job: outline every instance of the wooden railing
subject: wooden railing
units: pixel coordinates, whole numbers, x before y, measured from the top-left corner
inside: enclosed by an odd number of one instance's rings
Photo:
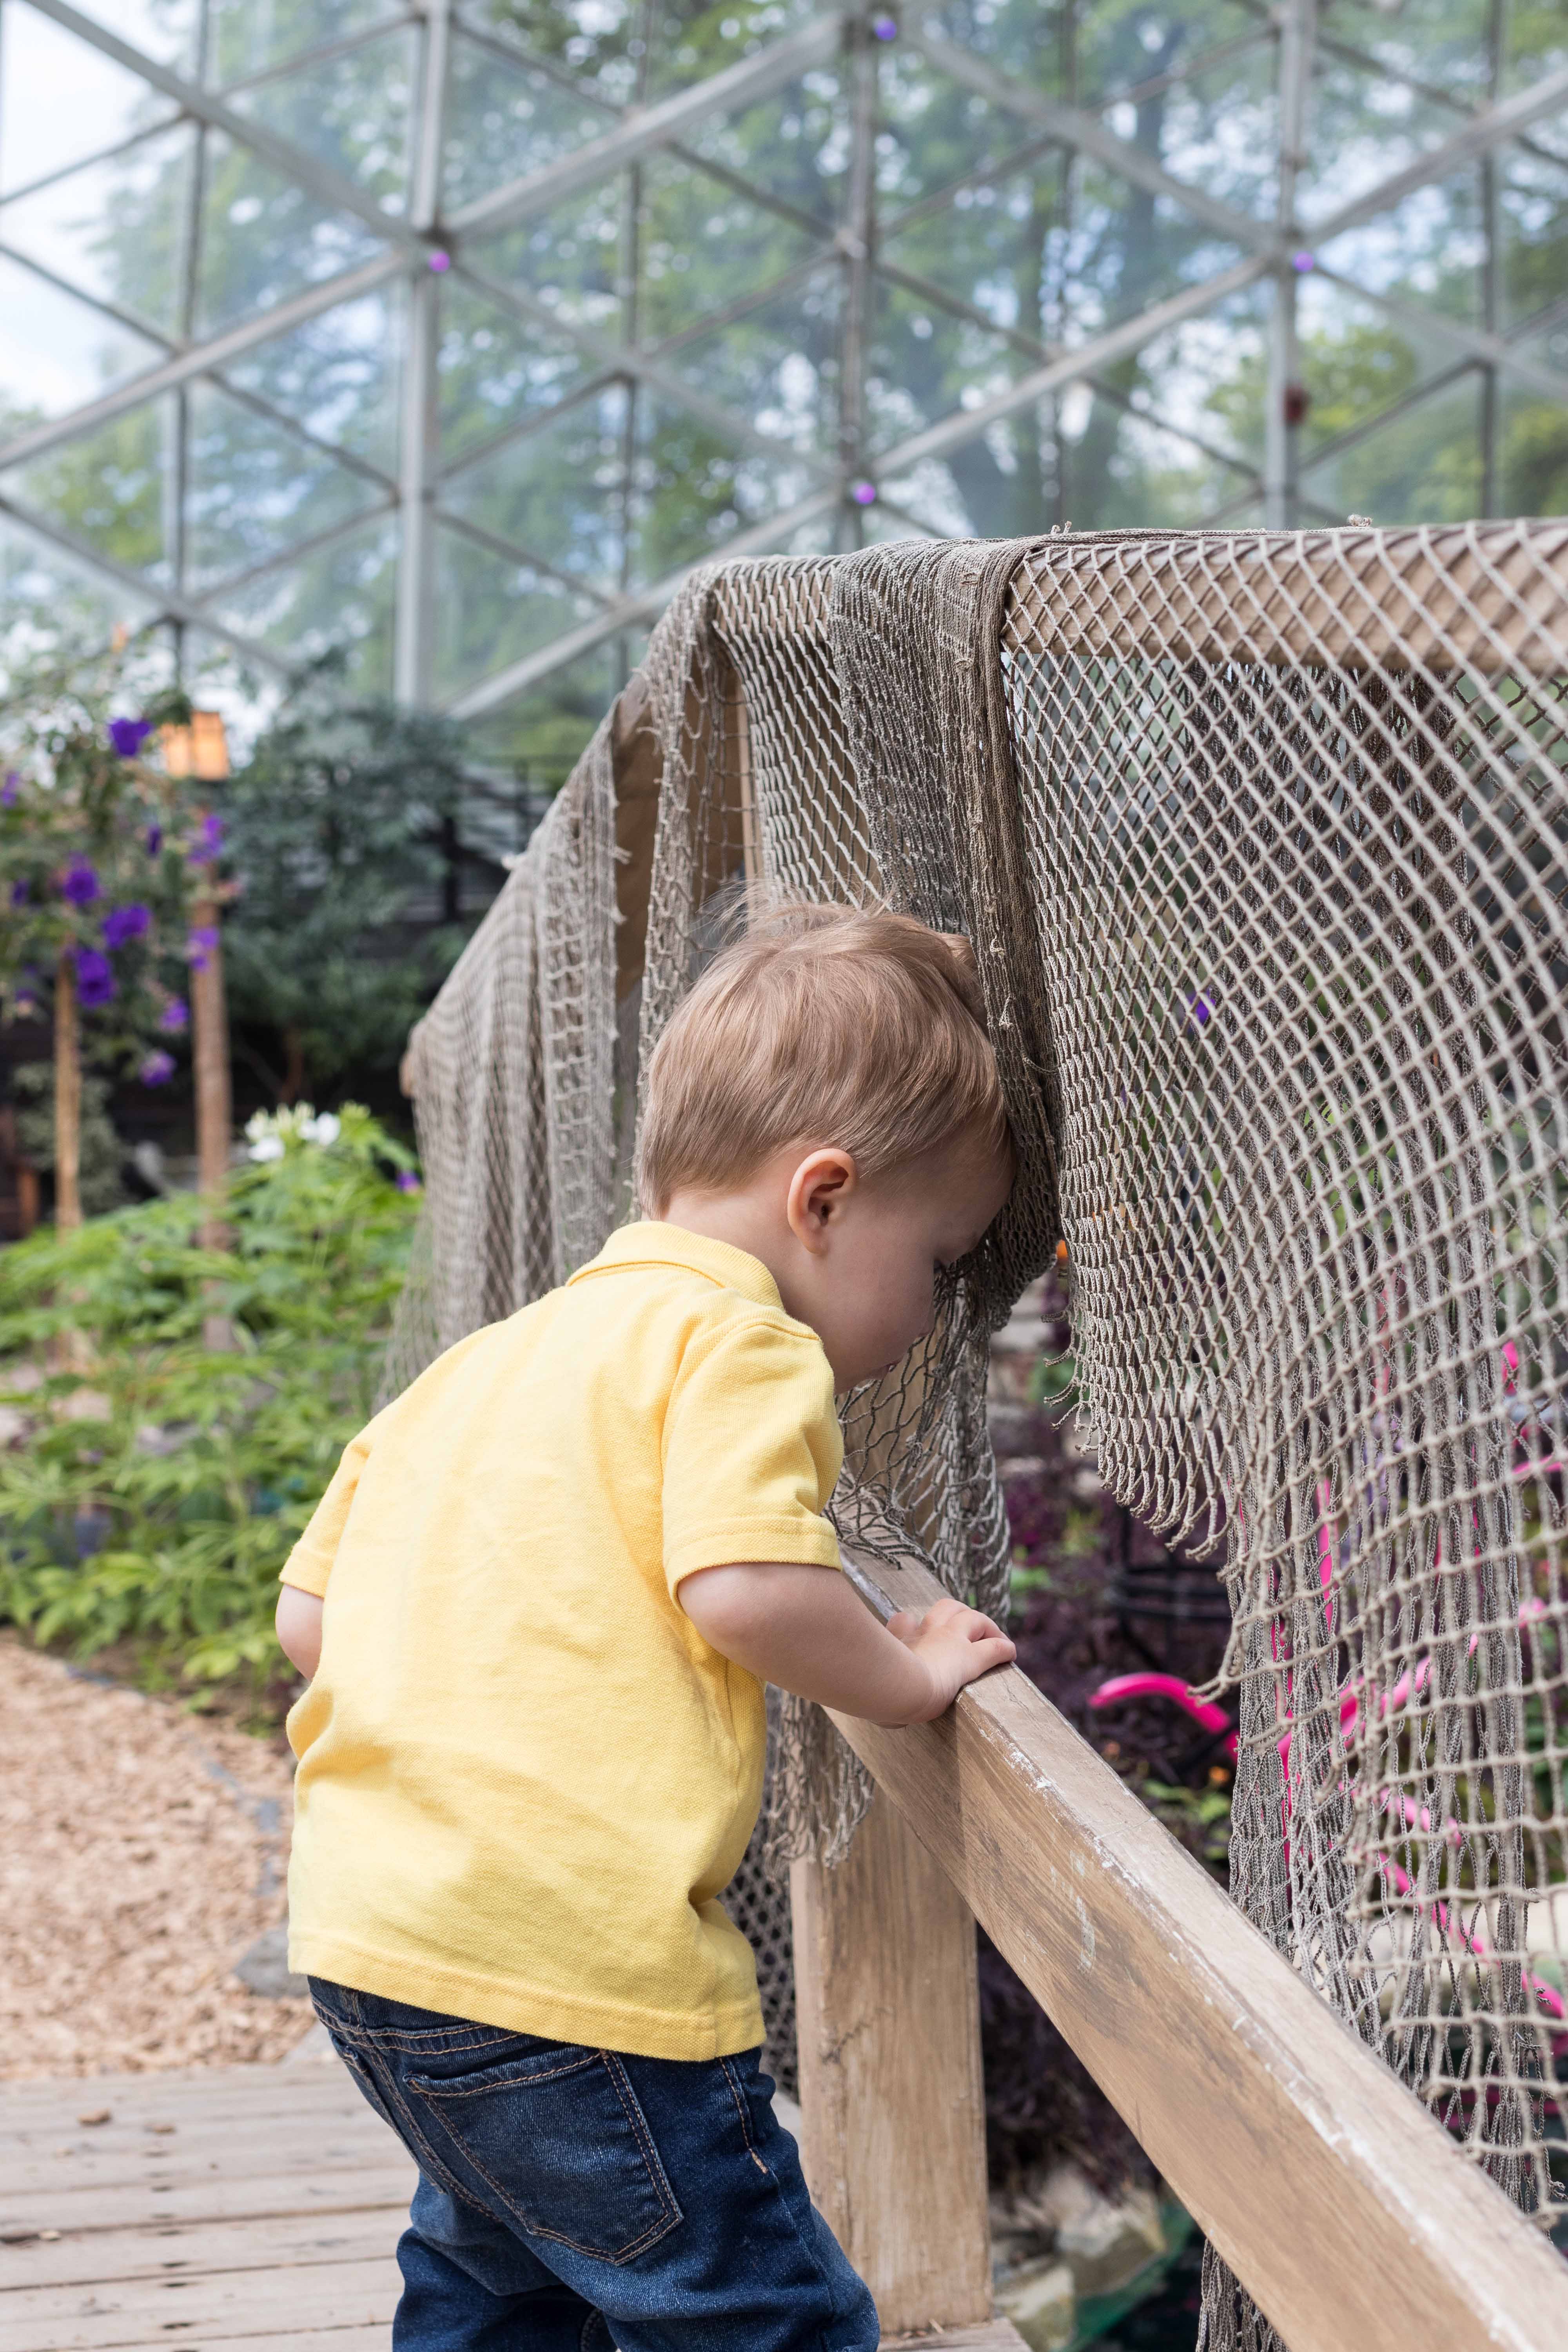
[[[1557,2352],[1568,2344],[1568,2264],[1456,2146],[1414,2096],[1346,2029],[1024,1675],[1007,1668],[972,1686],[937,1724],[893,1732],[835,1718],[879,1783],[871,1816],[838,1869],[795,1864],[793,1886],[805,2166],[814,2196],[875,2292],[886,2331],[976,2328],[972,2344],[1009,2341],[987,2330],[991,2289],[973,1923],[978,1918],[1293,2352],[1466,2352],[1481,2346]],[[879,1612],[926,1605],[939,1589],[924,1570],[855,1560],[850,1572]]]

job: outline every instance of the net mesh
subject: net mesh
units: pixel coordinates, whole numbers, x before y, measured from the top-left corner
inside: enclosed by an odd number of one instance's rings
[[[1238,1712],[1232,1887],[1249,1916],[1521,2206],[1551,2218],[1568,2120],[1568,1690],[1562,1531],[1565,1371],[1563,989],[1568,977],[1568,526],[1515,523],[1383,532],[1149,534],[878,548],[852,557],[728,563],[689,584],[411,1046],[429,1201],[426,1250],[398,1326],[395,1381],[478,1322],[511,1310],[589,1255],[624,1208],[637,1069],[716,942],[727,885],[899,906],[973,939],[1023,1163],[1014,1202],[949,1289],[938,1328],[917,1359],[847,1402],[839,1526],[861,1549],[919,1548],[952,1590],[1003,1603],[1008,1548],[984,1416],[986,1338],[1066,1234],[1081,1423],[1113,1493],[1171,1538],[1211,1546],[1234,1615],[1225,1682]],[[862,1773],[820,1716],[788,1700],[778,1708],[769,1823],[734,1891],[738,1916],[781,1955],[784,1857],[841,1852],[867,1801]],[[1203,2326],[1215,2352],[1275,2339],[1212,2257]],[[772,2033],[788,1969],[763,1971]]]

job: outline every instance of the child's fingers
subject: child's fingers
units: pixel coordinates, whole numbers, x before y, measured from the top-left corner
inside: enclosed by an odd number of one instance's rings
[[[998,1633],[993,1633],[990,1636],[974,1638],[970,1644],[966,1664],[969,1679],[974,1679],[995,1667],[1012,1663],[1016,1656],[1016,1645],[1010,1638]]]

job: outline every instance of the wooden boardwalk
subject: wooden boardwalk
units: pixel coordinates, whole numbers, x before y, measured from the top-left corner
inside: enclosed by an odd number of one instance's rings
[[[394,2251],[415,2179],[411,2161],[337,2065],[287,2064],[20,2084],[0,2087],[0,2352],[109,2352],[109,2348],[244,2347],[252,2352],[385,2352],[400,2284]],[[109,2122],[84,2125],[79,2118],[108,2110]]]
[[[285,2064],[0,2085],[0,2352],[386,2352],[400,2282],[394,2252],[415,2180],[411,2161],[336,2064]],[[930,2343],[946,2352],[1024,2352],[1010,2326],[950,2330]]]

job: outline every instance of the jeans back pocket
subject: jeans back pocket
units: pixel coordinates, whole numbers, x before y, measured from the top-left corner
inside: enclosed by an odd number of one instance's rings
[[[411,2073],[404,2079],[436,2147],[447,2150],[456,2174],[468,2168],[501,2209],[525,2231],[616,2264],[630,2263],[683,2219],[636,2092],[616,2053],[557,2044],[540,2047],[520,2058],[449,2074]]]

